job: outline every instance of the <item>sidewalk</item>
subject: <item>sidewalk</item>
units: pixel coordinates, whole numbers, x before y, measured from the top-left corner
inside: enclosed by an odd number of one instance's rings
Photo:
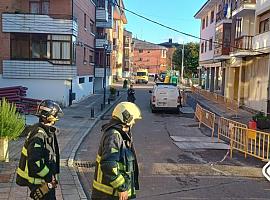
[[[103,96],[101,93],[97,93],[76,104],[64,109],[64,117],[56,124],[60,131],[57,134],[60,150],[61,158],[61,169],[59,185],[57,189],[57,199],[74,200],[87,199],[78,178],[77,174],[73,168],[73,160],[76,152],[82,141],[102,115],[118,101],[122,94],[114,101],[110,105],[106,104],[106,108],[101,112],[101,104],[103,100]],[[18,140],[10,142],[10,163],[0,163],[0,199],[17,200],[15,199],[27,200],[29,195],[29,190],[26,188],[17,186],[15,182],[16,178],[16,171],[21,151],[25,138],[21,138]],[[91,119],[91,108],[94,108],[95,112],[95,119]]]
[[[225,108],[225,106],[223,106],[215,102],[208,100],[203,97],[199,95],[195,95],[191,93],[187,93],[187,101],[190,106],[195,110],[197,102],[198,104],[199,102],[201,106],[214,113],[218,116],[221,117],[223,117],[237,121],[244,124],[248,124],[248,123],[252,118],[253,114],[245,110],[239,108],[239,111],[236,117],[235,112],[232,111]]]

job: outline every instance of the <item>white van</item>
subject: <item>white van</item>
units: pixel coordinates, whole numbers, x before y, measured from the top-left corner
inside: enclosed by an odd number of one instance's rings
[[[160,110],[171,110],[176,112],[179,113],[179,109],[181,104],[181,98],[179,88],[175,85],[171,84],[157,83],[153,88],[153,90],[148,92],[152,94],[151,96],[150,103],[151,109],[153,113]]]

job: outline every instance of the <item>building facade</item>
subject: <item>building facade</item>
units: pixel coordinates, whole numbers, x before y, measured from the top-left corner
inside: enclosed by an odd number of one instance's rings
[[[212,3],[216,5],[222,4],[226,8],[223,12],[222,16],[227,16],[226,23],[223,23],[223,28],[216,24],[215,35],[216,46],[220,46],[221,40],[216,38],[223,35],[223,40],[222,45],[226,54],[226,59],[215,58],[215,53],[219,51],[215,46],[213,60],[220,60],[223,72],[224,94],[225,97],[236,100],[240,106],[244,107],[251,110],[261,111],[269,115],[270,109],[270,86],[269,81],[270,75],[270,60],[269,56],[270,48],[270,1],[260,0],[242,0],[218,1],[213,1],[209,0],[197,14],[202,12],[206,6]],[[201,43],[201,53],[200,57],[203,57],[202,48],[203,45]],[[219,34],[221,29],[225,30],[223,34]],[[201,31],[201,36],[203,37],[203,31]],[[215,16],[218,17],[219,13]],[[229,46],[227,41],[229,41]]]
[[[173,56],[177,48],[183,48],[183,46],[177,43],[173,43],[173,40],[170,38],[168,42],[160,43],[159,45],[163,46],[167,48],[167,62],[166,66],[167,64],[168,69],[172,69],[172,70],[174,69]]]
[[[125,30],[124,31],[124,40],[123,38],[124,44],[123,61],[123,77],[130,77],[130,76],[133,72],[133,65],[134,43],[132,37],[132,32]]]
[[[136,39],[133,38],[134,46],[134,67],[133,71],[135,72],[139,69],[148,69],[149,74],[158,74],[167,70],[167,64],[166,66],[167,60],[167,50],[164,46],[158,45],[148,42]]]
[[[38,1],[30,0],[23,1],[15,0],[13,1],[5,0],[0,3],[1,15],[1,27],[0,38],[1,42],[0,69],[0,87],[21,85],[27,87],[29,96],[33,98],[44,99],[52,99],[64,105],[69,105],[73,101],[77,101],[92,93],[93,93],[93,79],[94,61],[90,59],[95,47],[94,43],[95,39],[91,23],[95,25],[95,4],[90,1],[77,0],[73,1],[55,0],[42,0]]]
[[[222,93],[224,96],[225,90],[226,70],[225,65],[226,62],[229,58],[230,49],[231,23],[232,23],[231,16],[231,4],[230,0],[222,1],[208,0],[196,14],[194,17],[201,20],[201,31],[200,36],[202,39],[200,42],[199,74],[200,78],[200,84],[206,89],[212,92]]]

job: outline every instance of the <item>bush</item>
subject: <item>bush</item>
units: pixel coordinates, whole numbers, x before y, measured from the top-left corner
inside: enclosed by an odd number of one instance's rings
[[[268,120],[269,118],[262,112],[260,112],[258,113],[251,118],[255,121],[262,120]]]
[[[114,87],[110,87],[110,93],[111,95],[115,95],[116,93],[116,89]]]
[[[20,136],[20,135],[24,129],[25,125],[25,122],[21,115],[16,111],[16,106],[13,104],[8,103],[4,98],[1,102],[0,100],[0,137],[5,137],[11,140],[14,139],[15,139]]]

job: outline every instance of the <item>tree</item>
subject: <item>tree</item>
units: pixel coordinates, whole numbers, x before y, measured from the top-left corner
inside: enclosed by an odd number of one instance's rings
[[[192,42],[185,44],[184,61],[184,65],[185,69],[184,74],[185,77],[191,77],[192,75],[193,74],[197,72],[197,68],[199,65],[199,51],[200,47],[199,43]],[[181,71],[182,61],[182,45],[178,47],[174,53],[173,58],[173,62],[175,65],[175,69]]]

